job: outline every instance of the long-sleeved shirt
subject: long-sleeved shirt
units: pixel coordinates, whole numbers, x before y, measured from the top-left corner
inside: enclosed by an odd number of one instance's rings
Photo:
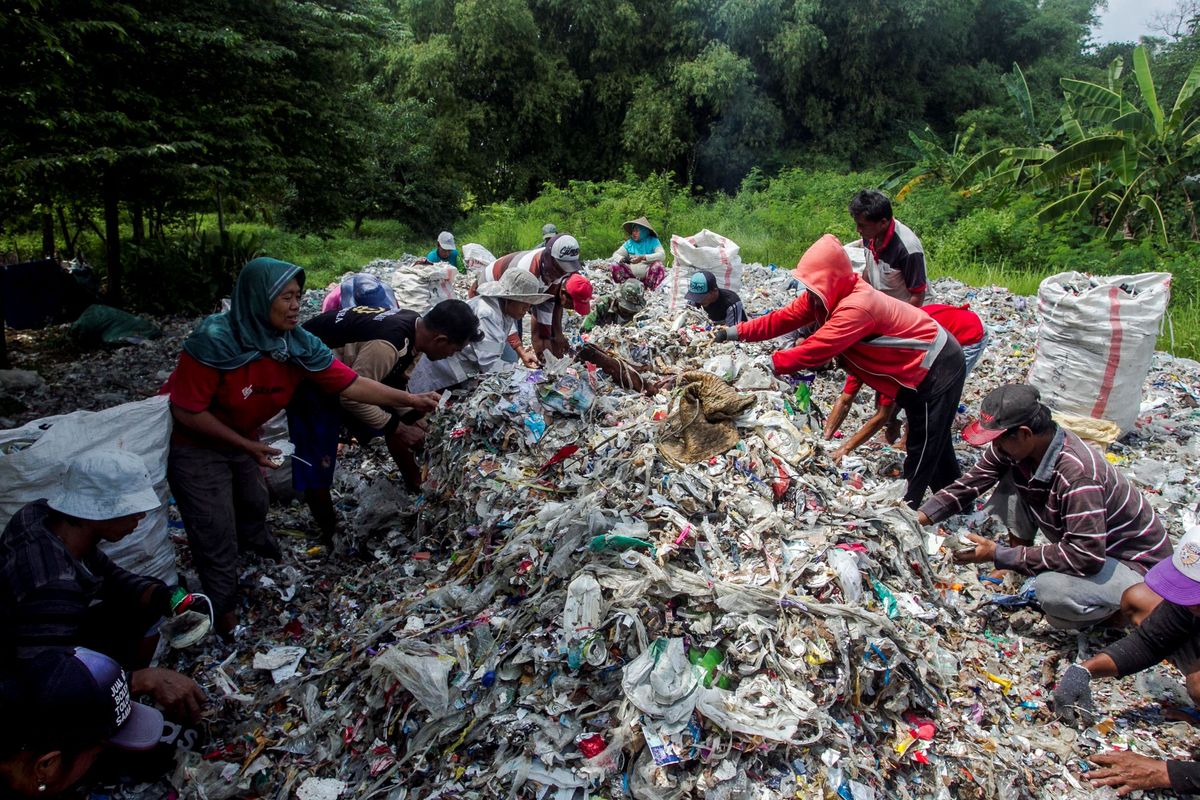
[[[45,499],[25,505],[12,517],[0,538],[0,661],[31,658],[44,650],[79,645],[89,606],[109,599],[125,605],[139,605],[150,590],[152,601],[160,606],[164,614],[169,611],[169,589],[156,578],[136,575],[117,566],[99,549],[79,560],[68,550],[65,543],[46,526],[51,511]]]
[[[436,361],[424,358],[415,366],[410,377],[408,390],[417,393],[440,390],[460,383],[475,375],[492,371],[500,367],[507,338],[516,330],[516,320],[504,314],[500,298],[477,296],[467,301],[479,321],[479,326],[484,335],[481,341],[470,343],[459,352],[446,358]]]
[[[807,290],[788,306],[730,329],[740,341],[765,341],[816,322],[818,329],[794,348],[774,353],[772,359],[775,372],[783,374],[819,365],[837,356],[844,368],[878,391],[892,394],[904,388],[917,389],[945,346],[950,335],[923,311],[875,290],[853,272],[851,262],[839,240],[827,233],[803,254],[793,274]]]
[[[1044,545],[996,546],[995,566],[1031,575],[1049,571],[1085,576],[1099,572],[1108,556],[1120,561],[1142,574],[1173,551],[1163,523],[1141,493],[1097,451],[1069,431],[1059,427],[1037,468],[1009,459],[992,443],[973,467],[959,479],[930,498],[921,509],[933,523],[963,511],[1010,472],[1018,492],[1050,543]]]
[[[1165,600],[1129,635],[1102,650],[1100,654],[1109,656],[1117,667],[1119,678],[1142,671],[1176,654],[1187,645],[1192,652],[1200,649],[1200,619],[1185,607]],[[1184,761],[1167,761],[1172,790],[1184,793],[1200,793],[1200,763]]]

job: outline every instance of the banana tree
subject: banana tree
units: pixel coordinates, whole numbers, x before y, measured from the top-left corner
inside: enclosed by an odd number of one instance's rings
[[[1187,211],[1193,238],[1197,238],[1197,228],[1186,178],[1200,163],[1200,117],[1196,112],[1197,90],[1200,86],[1200,61],[1180,89],[1169,115],[1160,104],[1144,46],[1134,49],[1133,70],[1137,91],[1136,102],[1126,98],[1120,81],[1122,68],[1119,58],[1110,67],[1107,85],[1071,79],[1061,79],[1065,99],[1056,136],[1058,147],[1003,148],[975,159],[984,166],[995,165],[984,180],[1012,180],[1022,188],[1037,191],[1048,199],[1038,216],[1046,221],[1073,213],[1104,227],[1106,236],[1131,238],[1151,231],[1165,243],[1169,234],[1162,208],[1168,202],[1181,202]],[[977,181],[983,172],[974,162],[961,173],[957,182]]]

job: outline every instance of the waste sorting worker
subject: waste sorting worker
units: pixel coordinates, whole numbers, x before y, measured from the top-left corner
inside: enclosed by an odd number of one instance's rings
[[[1056,628],[1075,629],[1109,621],[1116,623],[1143,616],[1153,607],[1138,587],[1147,571],[1173,551],[1165,527],[1146,498],[1102,454],[1054,422],[1036,387],[1024,384],[1008,384],[990,392],[981,403],[979,418],[962,431],[968,444],[986,449],[968,472],[925,502],[918,514],[919,523],[927,526],[972,509],[975,500],[1007,478],[1015,489],[1015,507],[1007,522],[1011,532],[1007,546],[974,534],[968,535],[975,547],[956,551],[953,558],[960,563],[994,564],[998,568],[1035,576],[1034,591],[1048,622]],[[1050,542],[1040,545],[1033,544],[1038,529]]]
[[[1088,726],[1096,720],[1096,708],[1091,690],[1092,678],[1119,678],[1138,673],[1167,659],[1184,674],[1187,692],[1194,706],[1200,706],[1200,530],[1192,529],[1181,538],[1171,557],[1162,559],[1149,570],[1140,588],[1159,602],[1130,634],[1085,661],[1068,666],[1059,680],[1053,694],[1056,713],[1070,721],[1080,719]],[[1100,767],[1083,774],[1095,786],[1114,787],[1121,796],[1137,790],[1171,789],[1180,794],[1200,794],[1200,762],[1154,759],[1129,751],[1109,751],[1088,758]]]
[[[436,395],[415,396],[362,377],[336,359],[329,347],[298,324],[305,271],[295,265],[269,258],[256,258],[245,265],[236,281],[229,311],[207,317],[185,341],[179,364],[165,385],[175,422],[168,461],[168,478],[191,545],[193,559],[205,593],[212,601],[218,633],[230,634],[238,621],[237,567],[239,547],[276,559],[281,553],[267,525],[268,492],[261,468],[277,468],[280,451],[258,440],[260,427],[287,406],[296,388],[308,379],[325,391],[366,403],[432,412],[439,404]]]
[[[110,448],[83,454],[70,463],[60,489],[52,497],[27,503],[10,520],[0,538],[0,664],[24,663],[48,651],[83,646],[105,653],[132,671],[131,684],[136,694],[149,694],[179,719],[193,720],[206,699],[192,679],[168,669],[148,668],[157,644],[157,622],[173,614],[187,592],[174,593],[162,580],[132,573],[114,564],[97,546],[103,542],[119,542],[135,530],[141,518],[162,505],[141,456]]]
[[[818,366],[837,356],[843,368],[876,390],[896,397],[896,404],[905,411],[911,424],[902,474],[908,480],[904,501],[915,509],[929,487],[936,491],[952,482],[960,473],[953,449],[951,430],[963,386],[965,368],[961,349],[954,339],[924,311],[877,291],[853,271],[850,260],[837,238],[827,233],[804,253],[793,273],[806,291],[790,304],[771,313],[715,332],[714,341],[766,341],[815,323],[815,331],[794,347],[773,353],[774,370],[780,375]]]
[[[553,223],[546,223],[542,228],[542,237],[541,242],[536,246],[543,246],[551,239],[558,235],[558,231],[556,225]]]
[[[921,308],[958,341],[963,352],[966,377],[971,374],[988,343],[987,330],[979,316],[970,310],[968,305],[931,304]],[[836,463],[867,441],[885,426],[889,426],[888,437],[890,444],[898,439],[899,425],[890,426],[896,419],[895,397],[877,392],[875,413],[830,456]],[[842,392],[831,408],[823,431],[825,440],[832,439],[843,423],[862,384],[856,377],[848,374]]]
[[[691,277],[685,299],[689,304],[703,309],[711,321],[728,326],[733,326],[748,320],[741,298],[737,293],[727,289],[719,288],[715,275],[709,270],[695,272]]]
[[[466,302],[477,318],[482,338],[465,346],[461,351],[441,360],[423,359],[414,366],[408,389],[417,392],[440,390],[455,386],[474,376],[498,369],[504,361],[505,352],[511,349],[526,367],[535,368],[540,364],[532,352],[524,348],[516,332],[517,321],[523,318],[531,307],[547,300],[551,296],[540,292],[540,282],[525,270],[507,270],[499,281],[480,285],[476,296]]]
[[[322,312],[332,311],[341,308],[348,308],[360,305],[389,308],[395,308],[397,305],[393,289],[374,275],[366,273],[355,273],[345,277],[340,283],[331,284],[322,305]]]
[[[641,281],[626,281],[618,285],[616,292],[606,295],[594,303],[592,309],[580,325],[583,332],[591,332],[596,326],[621,325],[631,321],[646,306],[645,289]]]
[[[448,231],[442,231],[437,238],[436,246],[422,259],[417,263],[431,264],[448,263],[460,272],[465,272],[465,268],[462,262],[453,234]]]
[[[870,256],[864,276],[872,286],[890,296],[918,307],[925,304],[928,283],[924,250],[919,238],[909,228],[894,217],[890,198],[876,190],[863,189],[850,201],[849,210],[864,247],[869,251]]]
[[[160,711],[132,700],[139,692],[136,684],[111,657],[80,647],[46,652],[17,667],[0,672],[0,717],[7,723],[0,727],[0,797],[46,798],[64,796],[86,776],[106,748],[146,752],[158,746],[165,726]]]
[[[470,288],[469,296],[474,296],[478,289],[478,283],[499,281],[505,271],[511,268],[523,269],[539,279],[542,292],[552,295],[550,299],[533,307],[534,322],[531,337],[533,353],[539,357],[548,349],[558,358],[566,353],[568,343],[562,330],[563,290],[568,277],[579,272],[581,267],[579,242],[570,234],[555,234],[543,247],[503,255],[483,270],[483,278]],[[590,283],[575,282],[574,289],[579,293],[591,294]],[[590,312],[590,306],[585,302],[575,304],[575,310],[585,316]]]
[[[414,491],[420,488],[421,474],[412,450],[424,441],[425,430],[417,421],[425,415],[406,404],[380,404],[331,395],[312,385],[298,388],[288,408],[289,431],[296,451],[292,466],[293,489],[304,497],[323,536],[330,541],[336,532],[336,518],[331,495],[339,436],[343,425],[363,443],[382,436],[407,487]],[[409,376],[419,359],[440,362],[482,339],[477,316],[465,301],[443,300],[422,316],[411,310],[359,307],[321,314],[304,323],[303,328],[332,350],[336,358],[360,376],[396,390],[408,393]],[[436,395],[414,395],[429,398]]]
[[[623,226],[628,238],[612,255],[611,275],[614,282],[619,283],[633,279],[640,281],[646,288],[652,290],[658,287],[665,278],[665,252],[657,234],[651,226],[645,216],[625,222]]]

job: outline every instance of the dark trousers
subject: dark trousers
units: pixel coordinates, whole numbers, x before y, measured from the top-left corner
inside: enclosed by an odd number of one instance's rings
[[[212,601],[214,614],[219,615],[237,608],[238,562],[239,543],[259,544],[271,539],[266,520],[269,500],[265,479],[256,461],[249,454],[222,452],[202,447],[172,443],[168,462],[168,480],[186,529],[194,563],[205,593]]]
[[[904,502],[915,510],[920,506],[927,489],[937,492],[957,479],[961,473],[954,452],[952,427],[961,397],[965,378],[965,366],[962,350],[951,336],[917,390],[904,389],[898,393],[896,402],[905,412],[909,427],[903,472],[907,482]]]

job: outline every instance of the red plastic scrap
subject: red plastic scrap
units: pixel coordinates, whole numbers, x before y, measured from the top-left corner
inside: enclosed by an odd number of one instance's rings
[[[576,445],[566,445],[561,448],[547,461],[542,465],[538,472],[539,476],[551,467],[565,460],[579,451],[580,448]]]
[[[580,751],[586,758],[593,758],[604,750],[607,746],[603,738],[598,734],[590,734],[579,739],[577,743]]]
[[[772,489],[776,503],[783,499],[791,485],[792,480],[779,458],[772,456],[771,459],[776,466],[778,475],[776,479],[772,484]]]

